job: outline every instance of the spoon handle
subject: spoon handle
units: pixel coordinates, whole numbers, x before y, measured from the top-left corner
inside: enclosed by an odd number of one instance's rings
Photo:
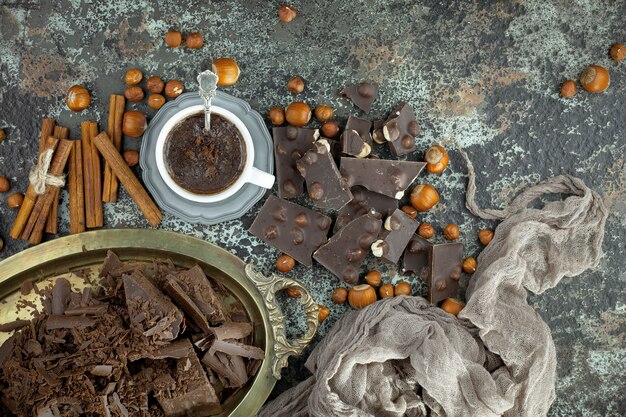
[[[217,87],[218,76],[210,70],[205,71],[200,73],[197,78],[199,87],[199,94],[203,99],[204,103],[205,119],[205,131],[209,132],[210,128],[210,122],[211,102],[216,93]]]

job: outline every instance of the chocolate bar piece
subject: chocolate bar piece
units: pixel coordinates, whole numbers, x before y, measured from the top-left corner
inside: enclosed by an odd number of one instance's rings
[[[430,281],[431,273],[431,266],[432,250],[433,244],[427,240],[416,234],[411,239],[405,250],[403,260],[403,272],[406,273],[411,272],[418,276],[423,282],[427,283]]]
[[[391,153],[395,156],[399,156],[407,154],[415,150],[415,139],[419,134],[421,129],[416,119],[413,109],[408,103],[402,102],[391,114],[385,122],[383,128],[383,134],[385,138],[389,143]]]
[[[357,158],[364,158],[371,153],[371,146],[363,140],[356,130],[345,130],[342,134],[340,138],[342,153],[345,154],[354,156]]]
[[[385,121],[386,120],[380,119],[373,121],[372,132],[371,136],[374,142],[378,144],[383,144],[387,142],[385,138],[384,139],[383,128]]]
[[[299,205],[271,195],[266,201],[250,228],[249,232],[269,244],[292,257],[305,266],[312,266],[311,256],[315,250],[328,241],[327,236],[331,221],[329,217]]]
[[[433,305],[448,298],[456,298],[458,289],[459,280],[461,276],[463,245],[460,243],[450,243],[446,244],[440,244],[432,246],[431,271],[431,277],[428,287],[428,299]]]
[[[296,168],[296,161],[300,159],[312,146],[319,136],[319,131],[316,129],[310,129],[300,128],[293,126],[287,126],[285,127],[273,127],[273,133],[274,149],[276,172],[278,187],[278,195],[282,198],[289,198],[298,196],[302,194],[304,190],[304,180]]]
[[[374,242],[371,247],[373,255],[389,263],[393,264],[397,263],[419,225],[418,221],[412,218],[400,209],[396,209],[392,215],[387,217],[383,223],[384,229],[379,236],[379,239]]]
[[[170,275],[166,280],[163,287],[167,293],[175,302],[189,317],[196,326],[205,333],[210,333],[210,327],[206,316],[202,310],[198,307],[178,282],[174,276]]]
[[[354,285],[358,282],[360,266],[367,253],[370,249],[371,244],[376,240],[382,224],[379,214],[371,210],[369,213],[357,218],[345,226],[328,241],[328,243],[320,247],[313,255],[315,259],[333,274],[350,285]]]
[[[353,199],[339,211],[334,225],[333,232],[336,232],[356,218],[366,214],[372,209],[379,213],[384,217],[391,215],[398,207],[398,201],[394,198],[370,191],[361,186],[355,186],[351,188]]]
[[[371,109],[372,104],[377,97],[379,89],[378,84],[374,83],[361,82],[360,84],[346,86],[340,93],[343,96],[353,101],[354,104],[366,113],[368,113]]]
[[[360,118],[356,116],[350,115],[346,123],[345,130],[353,130],[357,132],[363,141],[371,146],[373,145],[372,141],[372,137],[370,131],[372,126],[372,122],[366,119]]]
[[[340,165],[340,172],[347,181],[350,186],[359,185],[363,186],[369,190],[398,199],[402,199],[405,191],[417,177],[426,164],[422,162],[375,159],[362,159],[342,157]]]
[[[313,148],[307,151],[301,159],[297,161],[297,168],[300,173],[305,179],[309,196],[316,207],[334,209],[339,209],[347,204],[353,198],[349,188],[343,179],[330,152],[330,145],[328,141],[321,139],[314,144]]]
[[[176,275],[176,282],[204,315],[210,324],[214,326],[222,323],[226,321],[226,315],[224,306],[221,299],[216,293],[204,272],[200,266],[196,265],[188,270],[180,272]]]

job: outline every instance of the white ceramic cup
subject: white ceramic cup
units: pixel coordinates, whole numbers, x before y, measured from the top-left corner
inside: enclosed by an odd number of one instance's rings
[[[254,160],[254,147],[250,133],[242,121],[233,113],[223,108],[215,106],[210,107],[212,114],[217,114],[234,124],[241,134],[244,142],[246,159],[241,173],[235,182],[220,192],[212,194],[197,194],[184,189],[173,180],[168,171],[165,160],[165,143],[172,129],[180,122],[186,118],[204,111],[202,105],[196,105],[181,110],[165,123],[157,138],[156,155],[157,169],[167,186],[183,198],[200,203],[213,203],[221,201],[237,193],[247,182],[268,189],[272,188],[276,177],[253,166]]]

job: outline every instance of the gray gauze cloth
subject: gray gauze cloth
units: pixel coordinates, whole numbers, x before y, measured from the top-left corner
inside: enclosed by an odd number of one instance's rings
[[[527,289],[537,295],[554,286],[564,277],[572,277],[598,264],[608,211],[599,196],[579,179],[569,176],[559,176],[533,186],[523,192],[504,210],[481,210],[474,202],[476,188],[473,168],[468,159],[469,181],[466,206],[474,214],[482,218],[503,220],[496,230],[493,240],[478,257],[478,267],[468,286],[466,306],[457,318],[430,304],[423,298],[402,296],[376,302],[366,308],[345,314],[311,353],[305,365],[314,375],[281,395],[260,411],[260,417],[337,416],[545,416],[555,397],[556,354],[550,330],[537,313],[527,302]],[[569,194],[564,200],[547,202],[542,209],[527,208],[528,204],[539,196],[552,193]]]

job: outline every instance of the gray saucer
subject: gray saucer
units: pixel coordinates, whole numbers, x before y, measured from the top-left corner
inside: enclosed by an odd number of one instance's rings
[[[239,218],[264,196],[266,189],[250,184],[246,184],[234,195],[221,202],[213,203],[199,203],[185,199],[170,189],[159,174],[156,163],[155,149],[158,136],[165,123],[176,113],[186,107],[204,104],[197,92],[189,92],[183,94],[176,99],[165,104],[151,120],[142,140],[140,156],[140,165],[142,169],[144,183],[157,203],[163,210],[191,223],[200,223],[210,225],[233,219]],[[273,159],[273,146],[271,137],[263,120],[259,113],[251,109],[248,103],[218,90],[212,104],[227,109],[240,118],[250,132],[254,146],[255,157],[254,166],[264,171],[272,174],[274,166]]]

